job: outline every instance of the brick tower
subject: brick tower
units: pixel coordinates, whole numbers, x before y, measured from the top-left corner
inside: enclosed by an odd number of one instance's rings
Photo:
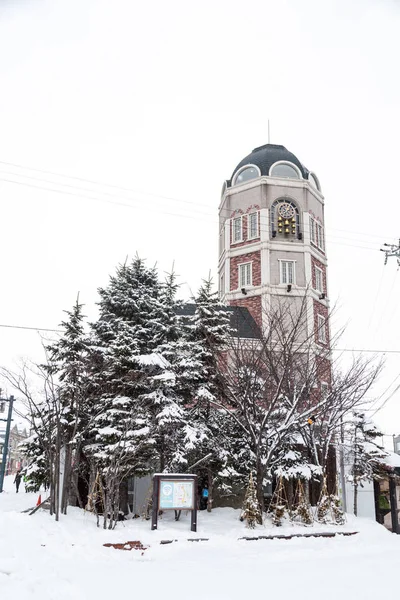
[[[315,331],[315,343],[329,348],[329,338],[327,278],[327,263],[325,247],[324,212],[324,200],[317,177],[303,165],[296,156],[280,145],[267,144],[255,149],[237,165],[231,178],[224,183],[219,211],[220,229],[219,268],[219,287],[221,299],[228,304],[247,307],[260,327],[266,326],[266,316],[270,307],[282,297],[293,307],[300,306],[306,294],[307,310],[307,328],[309,332]]]

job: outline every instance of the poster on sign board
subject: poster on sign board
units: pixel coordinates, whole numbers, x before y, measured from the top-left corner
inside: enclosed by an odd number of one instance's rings
[[[182,480],[160,479],[159,504],[159,508],[165,510],[169,509],[178,510],[194,510],[194,480]]]

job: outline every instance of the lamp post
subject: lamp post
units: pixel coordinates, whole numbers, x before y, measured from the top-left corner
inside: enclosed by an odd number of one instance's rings
[[[8,399],[0,399],[0,402],[8,402],[8,414],[7,419],[0,419],[2,421],[7,421],[6,430],[3,449],[2,462],[0,466],[0,493],[3,492],[3,487],[5,471],[6,469],[7,459],[9,440],[11,426],[14,397],[12,396]]]

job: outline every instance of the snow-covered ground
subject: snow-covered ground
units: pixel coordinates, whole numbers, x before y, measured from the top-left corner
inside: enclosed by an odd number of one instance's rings
[[[44,510],[32,516],[19,512],[36,504],[37,494],[26,494],[22,486],[17,496],[10,476],[5,483],[5,490],[0,496],[0,598],[6,600],[106,600],[123,597],[152,599],[184,597],[192,599],[219,599],[242,600],[249,597],[278,597],[282,600],[321,598],[325,600],[336,599],[394,597],[397,591],[397,575],[400,564],[400,537],[387,532],[383,527],[370,521],[350,517],[345,526],[329,529],[359,531],[358,535],[347,537],[249,541],[237,539],[244,536],[277,533],[328,531],[328,527],[316,526],[306,529],[289,525],[271,531],[268,526],[251,531],[238,521],[238,512],[231,509],[217,509],[210,514],[199,512],[198,534],[190,533],[189,516],[183,514],[178,523],[170,513],[159,521],[159,531],[151,532],[149,521],[133,520],[121,523],[111,532],[96,528],[93,516],[77,509],[70,509],[69,514],[57,523]],[[137,539],[150,547],[145,551],[122,551],[104,547],[105,542],[125,542]],[[191,542],[187,538],[207,537],[209,541]],[[160,540],[177,539],[173,544],[161,545]]]

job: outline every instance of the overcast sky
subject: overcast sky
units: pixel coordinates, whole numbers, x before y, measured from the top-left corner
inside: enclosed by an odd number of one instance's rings
[[[159,1],[111,0],[0,0],[0,216],[0,324],[56,328],[79,291],[88,315],[94,317],[98,286],[106,285],[117,264],[138,253],[164,272],[174,263],[182,281],[181,295],[188,298],[208,272],[217,273],[217,212],[222,184],[251,149],[267,142],[268,118],[271,124],[271,142],[284,145],[318,176],[325,196],[330,298],[338,307],[332,327],[348,326],[340,347],[400,351],[400,278],[394,258],[383,268],[382,243],[396,241],[400,235],[399,157],[400,55],[400,4],[398,0],[247,0]],[[385,373],[374,393],[387,405],[375,417],[389,434],[400,431],[400,391],[389,397],[400,381],[400,354],[387,354]],[[40,338],[35,331],[0,328],[0,364],[10,366],[19,355],[40,359]]]

